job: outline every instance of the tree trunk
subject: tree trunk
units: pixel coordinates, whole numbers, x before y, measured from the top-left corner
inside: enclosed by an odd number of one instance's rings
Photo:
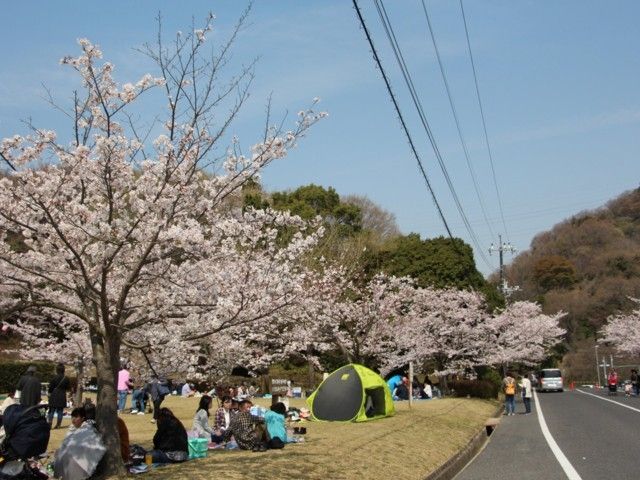
[[[308,385],[307,389],[313,389],[315,386],[315,371],[313,363],[311,359],[313,352],[313,348],[310,343],[307,347],[308,372]]]
[[[96,422],[107,449],[104,459],[101,463],[105,469],[99,473],[106,476],[113,475],[123,475],[127,473],[121,456],[120,439],[117,424],[117,375],[120,365],[119,353],[120,349],[120,339],[117,332],[107,330],[105,338],[96,332],[92,332],[92,346],[98,384],[96,412]]]
[[[74,407],[79,407],[82,403],[83,390],[84,380],[84,362],[81,358],[75,363],[77,381],[76,386],[76,390],[73,401]]]
[[[444,398],[445,395],[445,391],[448,396],[448,380],[447,382],[448,375],[445,375],[440,377],[442,381],[442,386],[441,393]]]

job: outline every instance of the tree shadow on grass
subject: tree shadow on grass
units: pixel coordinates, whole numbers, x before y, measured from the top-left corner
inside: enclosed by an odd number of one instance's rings
[[[339,472],[333,465],[327,465],[327,454],[320,452],[298,451],[269,451],[260,453],[248,452],[218,452],[211,454],[205,459],[193,460],[179,464],[173,464],[153,469],[145,478],[162,479],[168,479],[183,478],[191,480],[209,479],[213,476],[232,480],[250,478],[294,478],[302,480],[311,480],[323,478],[346,479],[343,472]],[[301,447],[291,445],[291,450]]]

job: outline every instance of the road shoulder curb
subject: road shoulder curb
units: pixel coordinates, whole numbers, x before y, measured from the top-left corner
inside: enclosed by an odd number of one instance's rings
[[[492,429],[499,423],[504,406],[499,406],[493,416],[488,419],[484,427],[474,435],[468,443],[455,455],[448,460],[434,471],[424,478],[424,480],[451,480],[479,453],[489,440],[490,433],[488,431],[490,422]]]

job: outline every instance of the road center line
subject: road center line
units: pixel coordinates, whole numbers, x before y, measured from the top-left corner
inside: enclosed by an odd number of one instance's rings
[[[543,414],[542,409],[536,392],[534,389],[533,394],[536,406],[538,420],[543,434],[549,446],[569,480],[581,480],[580,476],[566,457],[554,439],[549,430]]]
[[[586,395],[589,395],[601,400],[610,402],[629,409],[640,413],[640,409],[632,407],[623,403],[619,402],[591,393],[583,391],[579,389],[574,390],[576,391]]]

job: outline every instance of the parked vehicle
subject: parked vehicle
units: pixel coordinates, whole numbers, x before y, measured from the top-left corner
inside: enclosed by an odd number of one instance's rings
[[[557,391],[562,392],[564,388],[563,383],[562,375],[560,369],[544,369],[539,371],[537,375],[538,379],[537,390],[538,392],[553,391]]]

